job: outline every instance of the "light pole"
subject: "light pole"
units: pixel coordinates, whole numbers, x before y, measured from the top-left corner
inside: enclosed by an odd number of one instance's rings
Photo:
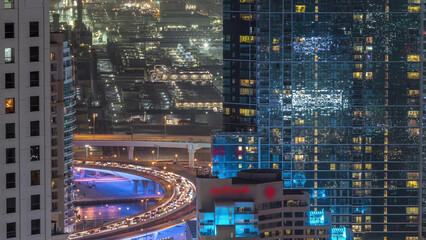
[[[93,122],[93,133],[95,137],[96,132],[95,127],[96,129],[96,117],[98,117],[98,113],[94,113],[92,114]]]
[[[154,160],[154,156],[155,150],[152,150],[152,160]]]
[[[167,117],[165,114],[164,119],[164,135],[166,135],[166,127],[167,121]]]
[[[89,151],[90,145],[85,145],[86,151],[86,158],[90,157],[89,156]]]

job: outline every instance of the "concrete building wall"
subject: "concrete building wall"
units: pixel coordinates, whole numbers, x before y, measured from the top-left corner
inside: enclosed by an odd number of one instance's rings
[[[0,180],[0,239],[50,239],[50,224],[51,194],[50,190],[51,146],[50,119],[50,64],[49,57],[50,53],[49,36],[49,1],[42,1],[8,0],[0,2]],[[32,109],[30,105],[30,97],[38,97],[38,104],[34,104]],[[38,27],[34,27],[34,32],[30,33],[30,22],[38,22]],[[34,54],[30,58],[30,47],[39,47],[32,50]]]

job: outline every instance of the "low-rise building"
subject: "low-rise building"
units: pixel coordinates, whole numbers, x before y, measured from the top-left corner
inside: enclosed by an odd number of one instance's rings
[[[332,229],[330,213],[322,211],[310,211],[309,203],[310,199],[308,192],[302,190],[284,189],[280,171],[269,169],[262,169],[258,170],[246,170],[239,172],[235,178],[220,179],[211,177],[197,177],[197,232],[199,240],[221,239],[254,239],[314,240],[327,240],[334,239],[344,240],[351,239],[350,234],[346,229]],[[337,237],[332,237],[334,232]]]

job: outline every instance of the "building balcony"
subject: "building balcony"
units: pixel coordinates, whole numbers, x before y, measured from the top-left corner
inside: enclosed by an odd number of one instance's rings
[[[236,234],[236,237],[256,237],[260,235],[256,232],[252,232],[252,233]]]

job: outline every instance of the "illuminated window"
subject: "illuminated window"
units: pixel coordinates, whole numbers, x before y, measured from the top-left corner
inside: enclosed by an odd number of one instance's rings
[[[277,39],[274,38],[273,40],[273,44],[278,44],[281,42],[279,41],[281,40]]]
[[[240,109],[240,114],[244,116],[254,116],[255,114],[255,110],[251,109]]]
[[[273,46],[273,52],[279,53],[280,51],[280,47],[278,44],[277,46]]]
[[[254,14],[242,13],[240,13],[240,18],[245,21],[252,21],[254,18]]]
[[[242,169],[240,168],[242,168],[242,164],[238,164],[238,168]]]
[[[410,188],[418,188],[418,181],[407,181],[406,184],[407,187]]]
[[[304,161],[304,155],[295,155],[294,158],[295,156],[295,161]]]
[[[279,164],[274,163],[273,165],[273,169],[278,169],[279,168]]]
[[[364,46],[354,46],[354,51],[362,53],[363,47]]]
[[[357,21],[362,21],[363,19],[363,15],[361,14],[354,14],[354,20]]]
[[[354,55],[354,61],[362,61],[363,57],[362,59],[362,55]]]
[[[359,181],[356,181],[352,182],[352,187],[355,188],[361,188],[362,186],[361,182]]]
[[[243,158],[242,155],[238,155],[238,159],[241,160]]]
[[[353,78],[356,79],[361,79],[359,80],[363,79],[363,75],[362,72],[353,72]]]
[[[372,146],[366,146],[365,149],[365,153],[372,153]]]
[[[408,90],[408,96],[411,97],[418,97],[419,95],[419,90]]]
[[[367,45],[368,44],[372,44],[373,42],[373,37],[367,37],[366,40]]]
[[[304,125],[304,120],[295,120],[295,125],[300,126]]]
[[[318,15],[315,15],[315,21],[318,21]]]
[[[295,137],[295,144],[301,144],[305,143],[305,138],[303,137]]]
[[[420,56],[418,55],[408,55],[407,57],[407,61],[411,61],[416,62],[420,61]]]
[[[371,225],[365,225],[365,229],[363,230],[367,231],[371,231]]]
[[[4,56],[5,64],[14,63],[15,61],[15,55],[14,48],[5,48],[5,54]]]
[[[356,222],[357,223],[362,223],[362,217],[360,216],[356,217],[355,216]]]
[[[418,237],[406,237],[406,240],[418,240]],[[410,221],[411,219],[411,217],[417,217],[415,216],[409,216]],[[418,222],[416,221],[418,220],[414,221],[412,222]]]
[[[249,79],[240,79],[240,85],[243,86],[248,87],[254,84],[255,84],[255,80]]]
[[[370,223],[371,221],[371,217],[370,216],[366,216],[365,219],[365,223]]]
[[[420,6],[408,6],[408,12],[420,12]]]
[[[360,225],[353,225],[352,228],[353,232],[361,232],[362,230],[362,226]]]
[[[367,170],[371,170],[372,168],[372,164],[365,164],[365,169]]]
[[[354,111],[354,117],[362,117],[362,111]]]
[[[6,98],[5,101],[5,114],[15,113],[15,99],[13,98]]]
[[[413,118],[418,118],[418,111],[408,111],[408,117]]]
[[[336,164],[330,164],[330,170],[334,171],[335,169],[336,171]]]
[[[230,108],[225,108],[225,115],[230,115]]]
[[[318,56],[314,56],[316,57],[314,59],[316,63],[318,60]]]
[[[291,94],[291,90],[283,90],[283,94],[287,95]]]
[[[240,95],[253,95],[253,91],[254,91],[253,89],[245,88],[240,88]]]
[[[314,153],[318,153],[318,147],[314,147]]]
[[[353,164],[353,169],[356,170],[362,170],[362,164]]]
[[[251,43],[255,42],[255,37],[253,36],[240,35],[240,43]]]
[[[50,57],[52,61],[53,60],[56,60],[56,54],[52,52]]]
[[[418,179],[419,177],[419,173],[415,172],[411,172],[407,173],[407,178],[410,179]]]
[[[318,12],[319,10],[318,6],[315,6],[315,12]]]
[[[353,151],[358,152],[362,151],[361,150],[361,146],[354,146],[353,149]]]
[[[407,75],[408,79],[419,79],[419,73],[417,72],[407,72]]]
[[[363,64],[355,64],[355,69],[360,70],[362,70],[363,66]]]
[[[303,37],[299,37],[301,38],[295,38],[295,41],[299,43],[301,43],[305,42],[305,38]]]
[[[365,76],[367,80],[371,80],[373,77],[373,73],[371,72],[367,72],[366,71]]]
[[[305,7],[306,9],[305,5],[296,5],[295,8],[295,12],[305,12]]]
[[[419,211],[418,207],[406,207],[406,213],[409,214],[418,214],[419,212]]]

